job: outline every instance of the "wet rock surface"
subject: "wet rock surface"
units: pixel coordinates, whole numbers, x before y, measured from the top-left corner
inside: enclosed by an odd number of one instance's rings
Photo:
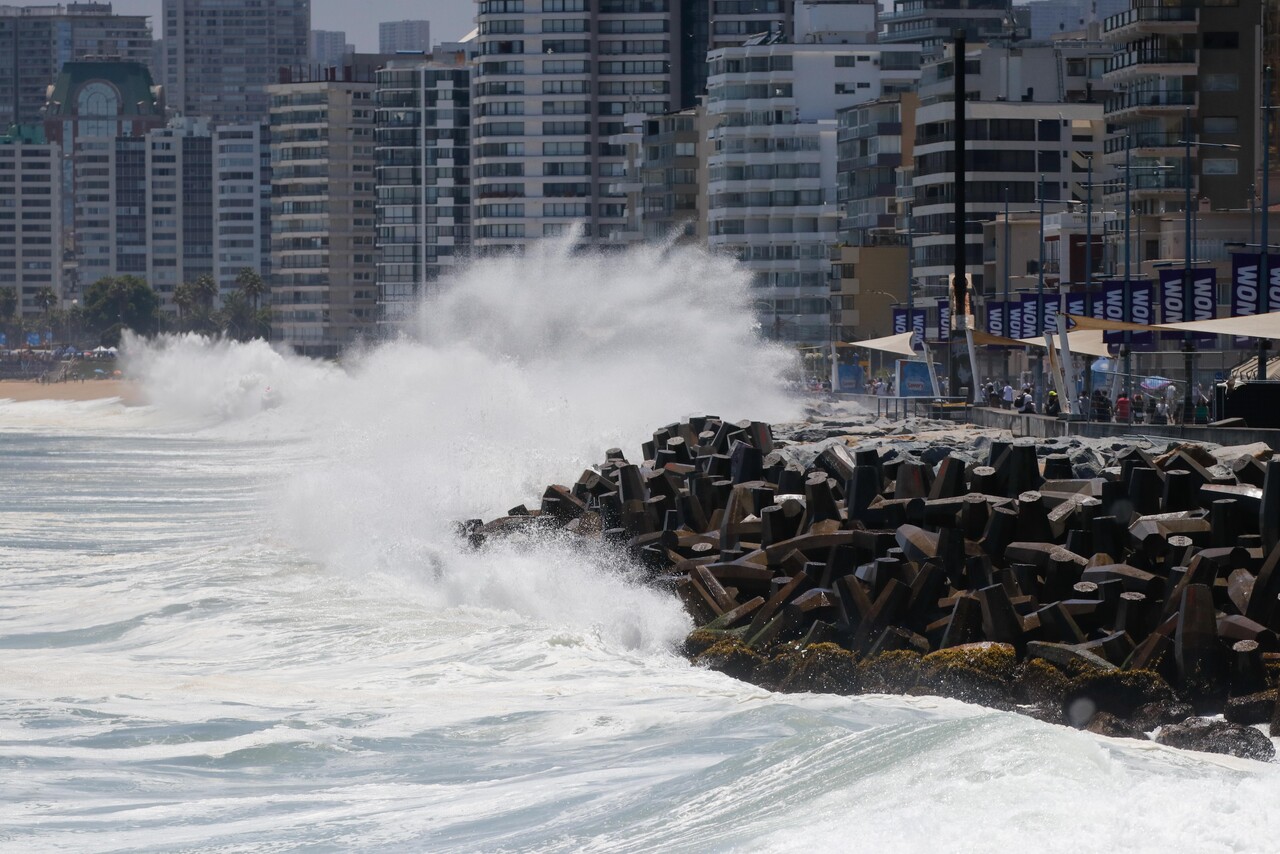
[[[661,426],[633,462],[618,448],[570,485],[549,485],[537,508],[515,507],[504,519],[466,522],[461,531],[479,549],[489,538],[534,533],[566,534],[619,551],[678,596],[697,625],[683,652],[700,665],[779,692],[931,694],[1009,710],[1111,736],[1140,737],[1158,728],[1160,743],[1263,760],[1275,755],[1270,740],[1252,724],[1280,727],[1275,690],[1280,672],[1280,512],[1280,463],[1264,445],[1232,448],[1133,439],[1014,441],[1007,433],[921,419],[891,422],[844,411],[778,426],[706,416]]]

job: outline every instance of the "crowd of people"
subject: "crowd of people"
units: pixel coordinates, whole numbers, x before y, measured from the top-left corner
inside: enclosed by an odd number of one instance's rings
[[[1175,383],[1170,382],[1160,389],[1144,395],[1141,390],[1134,392],[1132,398],[1122,389],[1113,402],[1105,389],[1097,388],[1090,393],[1081,390],[1073,411],[1091,421],[1163,425],[1178,423],[1206,424],[1213,418],[1213,402],[1201,384],[1193,390],[1193,409],[1188,419],[1182,393]],[[1010,380],[1001,384],[988,377],[983,388],[989,407],[1033,415],[1038,411],[1033,387],[1027,383],[1016,389]],[[1043,415],[1059,417],[1064,410],[1058,392],[1050,390],[1044,400]]]

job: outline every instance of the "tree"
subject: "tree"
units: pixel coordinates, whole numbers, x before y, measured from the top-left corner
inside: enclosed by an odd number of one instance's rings
[[[127,328],[144,335],[156,334],[160,320],[160,298],[144,281],[136,277],[127,275],[118,277],[104,277],[93,284],[86,290],[84,298],[84,320],[87,328],[100,336],[102,343],[114,345],[118,343],[123,330]]]
[[[238,341],[246,341],[256,338],[268,339],[270,335],[270,312],[266,309],[256,309],[250,305],[243,291],[236,291],[225,300],[223,309],[220,313],[220,327],[225,334]]]
[[[5,331],[5,327],[11,323],[15,317],[18,305],[18,296],[15,288],[11,287],[0,287],[0,331]]]
[[[42,286],[37,291],[34,297],[34,303],[41,311],[47,324],[51,319],[51,312],[57,304],[59,300],[58,296],[50,286]]]
[[[177,285],[174,290],[173,297],[173,301],[178,310],[180,326],[182,324],[186,316],[194,306],[197,299],[194,286],[189,283],[184,282]]]
[[[219,288],[212,275],[204,274],[197,278],[193,287],[198,303],[207,309],[211,311],[219,294]]]
[[[260,297],[265,293],[266,288],[261,276],[253,268],[245,267],[238,272],[235,280],[239,290],[248,300],[254,311],[258,310]]]
[[[18,296],[15,288],[11,287],[0,287],[0,320],[7,322],[12,321],[16,313],[18,305]]]

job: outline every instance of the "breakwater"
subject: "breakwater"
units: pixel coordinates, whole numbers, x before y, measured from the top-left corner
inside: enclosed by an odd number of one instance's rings
[[[501,520],[468,522],[463,530],[477,548],[496,535],[558,531],[625,552],[682,600],[698,627],[685,642],[693,661],[777,691],[936,693],[1111,735],[1155,738],[1172,745],[1270,760],[1275,747],[1254,724],[1277,726],[1275,675],[1280,663],[1280,462],[1264,444],[1228,449],[1185,443],[1166,447],[1075,438],[1039,442],[927,423],[888,424],[850,418],[774,428],[762,422],[730,422],[708,416],[663,426],[643,446],[636,463],[617,447],[573,483],[548,485],[537,508],[515,507]]]

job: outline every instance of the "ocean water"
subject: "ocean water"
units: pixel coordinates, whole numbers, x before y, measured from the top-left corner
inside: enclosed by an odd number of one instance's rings
[[[452,523],[535,499],[546,482],[569,482],[613,445],[634,453],[653,427],[696,412],[779,420],[797,414],[778,382],[786,356],[758,345],[749,317],[749,290],[734,268],[696,253],[649,249],[611,260],[574,256],[563,245],[517,262],[486,262],[424,308],[414,337],[368,350],[341,369],[284,357],[259,344],[225,345],[191,338],[128,346],[128,370],[146,386],[149,405],[125,408],[119,402],[0,404],[0,851],[1004,851],[1274,852],[1280,824],[1278,767],[1107,739],[942,699],[777,695],[690,666],[672,652],[690,626],[678,605],[614,558],[561,541],[511,541],[474,553],[455,541]]]

